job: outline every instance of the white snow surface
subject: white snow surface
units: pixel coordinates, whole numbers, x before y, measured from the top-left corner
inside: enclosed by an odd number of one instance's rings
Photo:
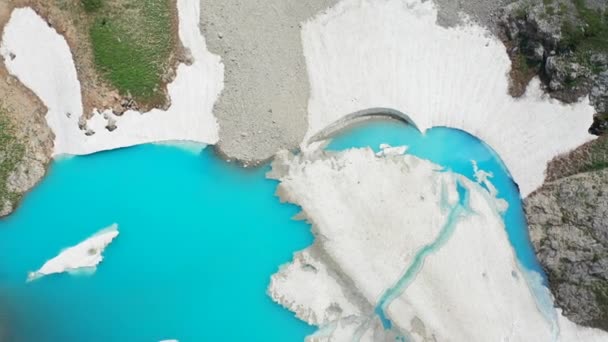
[[[457,182],[469,192],[468,210],[458,220],[453,233],[442,247],[427,256],[420,271],[403,293],[388,306],[387,313],[399,331],[408,332],[413,341],[425,341],[434,336],[437,341],[581,341],[607,341],[608,334],[599,330],[579,327],[565,319],[552,306],[537,299],[532,289],[541,283],[529,284],[527,275],[520,269],[507,236],[500,212],[504,210],[494,196],[479,184],[453,172],[436,172],[440,167],[407,154],[382,153],[378,154],[367,148],[337,152],[306,152],[296,157],[284,151],[276,158],[269,176],[280,180],[278,192],[282,199],[301,206],[307,218],[313,225],[315,255],[322,255],[310,262],[305,257],[309,251],[296,254],[294,265],[285,266],[274,276],[269,292],[274,299],[311,323],[321,327],[320,332],[310,337],[310,341],[376,341],[382,334],[377,328],[377,316],[369,309],[376,306],[385,290],[395,285],[421,248],[437,238],[441,227],[447,223],[448,207],[458,202]],[[309,263],[313,268],[301,266]],[[349,291],[355,295],[344,296]]]
[[[313,254],[311,248],[295,254],[293,262],[282,267],[279,273],[272,276],[268,292],[273,300],[295,313],[298,318],[312,325],[324,325],[346,316],[359,316],[363,314],[360,307],[352,302],[346,293],[347,289],[340,285],[335,275],[331,274],[325,263]],[[318,296],[319,288],[326,296]],[[302,289],[307,286],[307,290]]]
[[[370,163],[375,154],[369,149],[363,153],[349,152],[345,158],[325,160],[313,160],[300,164],[295,162],[289,165],[289,177],[281,180],[279,187],[286,195],[285,199],[301,206],[318,229],[324,229],[319,233],[323,238],[318,243],[335,262],[339,264],[354,284],[369,284],[359,289],[365,298],[378,299],[389,284],[394,283],[401,275],[403,265],[409,264],[419,248],[435,239],[447,218],[448,211],[436,212],[437,203],[441,202],[444,183],[450,203],[455,203],[458,199],[453,176],[448,173],[437,173],[441,168],[427,161],[409,156],[393,156],[377,159],[384,162]],[[422,213],[433,213],[433,215],[389,215],[389,213],[403,213],[409,208],[415,208]],[[406,157],[417,172],[407,172],[404,165],[395,161]],[[342,215],[323,215],[326,213],[342,213]],[[419,230],[412,227],[426,227]],[[369,282],[370,277],[375,281]]]
[[[390,108],[408,115],[422,132],[434,126],[444,126],[464,130],[489,144],[502,158],[525,197],[543,183],[546,163],[557,155],[568,151],[592,139],[587,130],[591,123],[594,111],[587,98],[573,105],[564,105],[543,95],[538,79],[532,81],[523,97],[515,99],[508,95],[508,74],[511,64],[503,44],[483,28],[473,24],[452,28],[445,28],[436,24],[437,10],[432,1],[412,0],[345,0],[304,24],[301,33],[311,87],[309,103],[309,129],[305,141],[329,125],[349,114],[372,108]]]
[[[103,253],[106,248],[119,234],[117,224],[105,228],[78,244],[62,251],[55,257],[49,260],[38,270],[29,274],[27,280],[31,281],[48,275],[66,272],[71,272],[81,270],[94,271],[97,265],[103,261]]]
[[[65,154],[79,155],[145,143],[163,141],[189,141],[212,145],[218,141],[218,125],[212,113],[213,104],[223,87],[223,66],[219,57],[208,52],[204,39],[199,30],[200,4],[198,0],[178,0],[179,26],[179,36],[184,47],[189,50],[193,63],[189,65],[182,64],[177,68],[176,79],[167,87],[172,104],[167,111],[156,109],[146,113],[127,111],[121,116],[116,116],[110,111],[96,111],[91,119],[86,121],[86,129],[79,129],[79,120],[83,114],[80,85],[70,49],[64,37],[60,35],[30,8],[19,8],[14,10],[4,30],[0,51],[9,72],[16,77],[42,100],[48,109],[46,119],[55,135],[54,155]],[[117,128],[111,132],[105,128],[110,120],[115,120]],[[85,135],[87,129],[95,133],[89,136]]]

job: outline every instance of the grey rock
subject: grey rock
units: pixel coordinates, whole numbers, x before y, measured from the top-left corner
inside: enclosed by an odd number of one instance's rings
[[[87,120],[86,116],[83,115],[79,117],[78,124],[80,130],[86,130],[87,128]]]
[[[40,179],[45,175],[46,169],[46,165],[35,159],[24,158],[16,167],[14,171],[8,176],[7,183],[7,187],[9,191],[17,193],[24,193],[35,186]]]
[[[608,56],[604,54],[596,53],[597,54],[593,54],[590,58],[591,63],[596,66],[599,67],[607,67],[608,65]]]
[[[546,90],[550,96],[567,103],[575,102],[588,95],[595,84],[597,76],[597,70],[606,69],[608,57],[607,53],[595,52],[587,60],[581,61],[581,57],[572,51],[572,47],[562,40],[562,28],[565,22],[571,23],[572,27],[582,27],[586,25],[580,18],[572,0],[558,0],[549,2],[541,0],[519,0],[505,7],[501,19],[505,39],[507,43],[509,54],[515,65],[522,65],[522,63],[515,63],[523,58],[527,64],[522,67],[522,73],[529,76],[516,82],[528,82],[530,72],[537,73],[543,82]],[[606,8],[602,2],[585,1],[590,8]],[[602,108],[596,106],[596,111],[602,113]]]
[[[7,200],[5,200],[0,207],[0,217],[3,217],[9,215],[13,210],[13,206],[11,202]]]
[[[113,110],[112,110],[114,114],[118,116],[122,116],[126,111],[132,110],[136,111],[140,111],[140,109],[137,103],[132,97],[128,95],[120,100],[120,104],[114,106]],[[170,105],[170,101],[169,103],[164,105],[162,109],[166,110]],[[167,75],[167,77],[171,77],[173,76]]]
[[[545,49],[543,45],[538,42],[536,43],[536,47],[534,47],[532,56],[533,60],[540,63],[541,62],[544,60],[545,53]]]
[[[0,112],[10,123],[13,128],[11,136],[0,149],[11,155],[12,160],[7,164],[5,159],[0,158],[0,166],[9,168],[2,179],[4,190],[0,195],[0,218],[10,214],[18,205],[24,193],[31,189],[45,175],[47,167],[51,159],[54,136],[45,119],[46,110],[41,106],[24,102],[18,93],[8,90],[5,97],[0,96],[0,107],[4,106]],[[0,83],[0,94],[4,94],[6,85]],[[17,87],[17,83],[9,84],[9,87]]]
[[[600,136],[605,134],[608,130],[608,119],[607,114],[600,115],[596,114],[594,117],[593,123],[589,129],[589,133],[592,134]]]
[[[107,121],[107,123],[105,127],[107,130],[111,132],[117,129],[116,120],[113,118],[108,118]]]
[[[561,38],[559,19],[555,17],[545,15],[545,8],[541,0],[531,1],[517,1],[503,8],[500,18],[502,28],[503,27],[508,38],[512,40],[522,41],[524,46],[529,44],[534,47],[538,45],[543,46],[545,50],[550,51],[555,50]]]
[[[591,104],[595,107],[598,113],[608,113],[608,70],[599,74],[596,79],[590,92],[589,96]]]
[[[573,61],[570,57],[561,55],[562,56],[550,56],[546,58],[544,68],[544,78],[548,83],[548,87],[553,97],[568,103],[576,102],[590,91],[591,85],[593,81],[593,76],[591,72],[587,67],[583,66],[578,63]]]
[[[548,275],[550,288],[555,298],[555,304],[563,309],[564,315],[575,323],[604,329],[608,329],[608,190],[608,169],[604,169],[560,179],[546,184],[525,200],[525,208],[530,231],[530,236],[540,262]]]
[[[549,56],[546,60],[544,68],[544,74],[548,75],[549,81],[549,90],[556,91],[564,89],[564,85],[566,77],[566,73],[563,66],[560,65],[563,63],[561,57],[553,56]]]
[[[494,32],[499,32],[499,22],[497,14],[501,8],[514,1],[512,0],[495,0],[491,1],[483,0],[433,0],[438,7],[438,16],[437,23],[446,27],[451,27],[463,24],[465,17],[480,25],[485,27]]]
[[[225,67],[225,86],[213,108],[219,124],[219,141],[214,149],[224,158],[238,161],[245,165],[255,165],[270,159],[278,150],[295,148],[302,140],[307,130],[307,107],[310,89],[301,39],[301,28],[299,24],[310,20],[323,11],[335,5],[339,0],[308,0],[226,1],[202,0],[200,26],[210,51],[221,56]],[[260,130],[272,134],[259,134]]]

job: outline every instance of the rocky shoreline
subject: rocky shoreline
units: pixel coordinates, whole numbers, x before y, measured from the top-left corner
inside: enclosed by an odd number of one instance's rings
[[[46,109],[44,105],[36,95],[24,86],[14,77],[8,74],[3,61],[0,57],[0,121],[4,123],[2,134],[6,140],[2,141],[0,149],[0,182],[5,183],[0,185],[0,215],[0,217],[6,216],[15,210],[23,195],[37,184],[44,176],[51,159],[54,135],[49,128],[44,116]],[[0,6],[0,36],[2,35],[4,27],[9,18],[11,11],[9,4],[2,2]]]
[[[545,184],[524,200],[531,238],[539,260],[547,273],[556,305],[564,310],[564,315],[576,323],[608,330],[608,235],[606,226],[608,205],[603,189],[607,183],[608,145],[605,136],[554,159],[547,167]],[[605,1],[531,0],[513,2],[502,10],[501,21],[508,52],[513,62],[511,93],[519,96],[531,77],[538,75],[542,81],[544,91],[550,96],[566,103],[573,103],[587,95],[596,112],[588,130],[591,134],[602,135],[608,131],[608,6]]]
[[[521,96],[532,76],[538,75],[543,83],[544,91],[552,97],[566,103],[573,103],[588,95],[591,104],[597,110],[594,122],[590,124],[589,133],[600,135],[608,129],[608,50],[608,2],[593,0],[519,0],[501,9],[501,19],[500,24],[503,28],[504,38],[514,67],[511,73],[512,81],[511,93],[515,96]]]
[[[608,330],[608,225],[608,190],[604,189],[608,181],[608,168],[600,171],[584,173],[571,176],[548,183],[525,200],[525,208],[528,220],[531,239],[540,261],[547,273],[551,290],[555,297],[556,304],[563,309],[564,315],[576,323]]]

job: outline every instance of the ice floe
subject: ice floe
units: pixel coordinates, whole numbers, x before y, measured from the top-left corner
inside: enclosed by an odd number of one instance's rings
[[[95,271],[98,264],[102,262],[103,258],[103,253],[106,248],[119,234],[117,224],[114,224],[102,230],[78,244],[62,251],[55,257],[49,260],[38,270],[29,274],[26,281],[31,281],[48,275],[66,272],[85,271]]]

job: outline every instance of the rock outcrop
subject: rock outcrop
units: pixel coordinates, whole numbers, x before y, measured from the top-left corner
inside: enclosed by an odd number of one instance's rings
[[[605,1],[579,0],[520,0],[504,8],[501,19],[509,54],[513,62],[513,69],[511,73],[513,81],[511,90],[512,94],[518,96],[522,94],[528,81],[536,74],[540,75],[546,90],[552,97],[568,103],[575,102],[584,96],[589,95],[591,104],[595,107],[597,113],[593,126],[589,129],[590,133],[599,135],[607,129],[608,93],[608,5]]]
[[[0,217],[8,215],[16,208],[23,194],[34,186],[44,175],[51,158],[54,137],[45,119],[46,108],[42,102],[29,90],[14,77],[9,75],[5,66],[5,60],[0,57]],[[0,2],[0,35],[2,35],[5,25],[9,18],[13,3]],[[18,57],[9,54],[9,59]]]
[[[573,321],[580,324],[608,330],[608,190],[604,187],[608,182],[608,168],[598,171],[578,174],[547,183],[525,200],[525,208],[529,223],[530,235],[540,261],[547,273],[550,287],[555,297],[556,305],[562,308],[564,315]]]
[[[559,157],[550,162],[546,171],[546,183],[526,199],[525,206],[531,237],[539,259],[547,274],[556,305],[564,310],[564,315],[578,324],[608,329],[608,223],[608,196],[602,191],[608,181],[608,139],[604,137],[584,145],[568,154]],[[608,5],[607,1],[587,0],[521,0],[504,8],[501,18],[508,52],[513,64],[511,94],[517,96],[523,94],[528,81],[539,74],[545,91],[552,97],[570,104],[587,95],[596,112],[588,133],[601,135],[608,131]]]
[[[593,124],[590,129],[590,133],[600,135],[608,132],[608,69],[599,74],[589,96],[592,103],[600,114],[595,116]],[[604,61],[608,60],[607,56]],[[608,63],[604,64],[608,66]]]
[[[552,182],[567,177],[582,173],[601,170],[602,169],[608,167],[608,136],[604,135],[594,140],[582,145],[576,149],[566,154],[556,157],[547,165],[545,182]]]

